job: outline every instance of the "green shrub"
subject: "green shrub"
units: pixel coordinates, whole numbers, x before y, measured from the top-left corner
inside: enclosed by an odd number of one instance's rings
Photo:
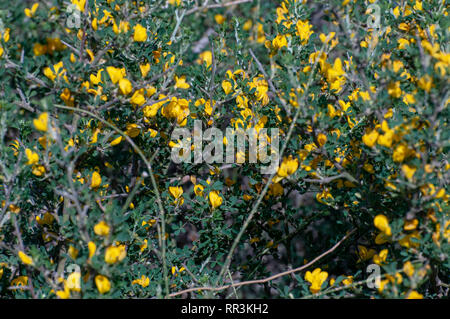
[[[0,298],[132,298],[175,297],[342,298],[435,298],[448,296],[450,223],[448,202],[449,162],[449,22],[446,1],[345,1],[177,0],[128,1],[122,0],[38,1],[0,2]],[[269,137],[269,149],[281,159],[273,174],[262,174],[262,158],[251,164],[247,152],[235,154],[245,163],[173,162],[171,155],[179,151],[180,142],[171,135],[177,127],[193,132],[197,120],[203,128],[257,129],[279,130],[279,149]],[[381,283],[374,287],[367,279],[379,265]]]

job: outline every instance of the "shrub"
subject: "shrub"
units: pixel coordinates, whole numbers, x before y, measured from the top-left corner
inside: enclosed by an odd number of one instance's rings
[[[448,11],[444,1],[294,1],[226,0],[216,1],[172,0],[133,1],[113,0],[42,1],[0,2],[0,297],[5,298],[97,298],[210,297],[431,298],[448,296],[450,223],[448,200],[449,168],[449,36]],[[201,148],[196,144],[180,149],[185,141],[173,135],[176,128],[194,132],[197,122],[203,131],[213,127],[236,132],[251,128],[266,138],[269,153],[260,153],[252,163],[252,150],[236,153],[233,163],[193,161]],[[279,158],[272,173],[263,173],[263,157],[272,154]],[[181,152],[189,157],[178,164],[172,159]],[[370,272],[380,275],[378,285],[371,284]],[[236,140],[227,138],[222,143],[233,146]]]

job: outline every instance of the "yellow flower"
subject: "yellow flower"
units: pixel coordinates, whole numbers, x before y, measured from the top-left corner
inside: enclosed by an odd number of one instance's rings
[[[60,95],[60,98],[64,101],[67,106],[73,106],[74,104],[74,96],[71,96],[71,93],[69,89],[67,88],[66,87]]]
[[[403,49],[410,43],[409,40],[403,38],[399,38],[397,42],[398,42],[398,49],[402,50]]]
[[[306,43],[307,43],[310,37],[314,32],[313,30],[312,32],[312,25],[309,24],[309,21],[303,21],[299,20],[296,25],[297,32],[296,33],[297,36],[300,36],[301,41],[305,44]]]
[[[379,134],[374,128],[373,130],[363,135],[362,140],[367,146],[372,147],[374,146],[378,138]]]
[[[374,169],[373,165],[368,163],[365,163],[363,167],[363,169],[369,173],[373,174],[375,172]]]
[[[432,78],[428,75],[425,76],[420,78],[418,82],[418,85],[421,89],[427,91],[425,92],[429,92],[433,86],[433,82]]]
[[[27,148],[25,151],[27,159],[28,159],[27,165],[33,165],[38,163],[39,159],[39,155],[31,150]]]
[[[227,94],[228,94],[232,92],[232,84],[228,81],[224,80],[223,82],[222,80],[222,87],[226,95]]]
[[[29,256],[22,251],[19,251],[18,255],[20,259],[25,265],[29,265],[33,264],[33,260],[32,257]]]
[[[423,10],[422,3],[422,1],[420,1],[416,0],[414,7],[413,5],[414,10],[421,11]]]
[[[329,199],[332,200],[334,199],[332,195],[328,190],[325,189],[321,192],[316,194],[316,199],[321,203],[327,205],[329,205],[330,204],[325,201]]]
[[[91,259],[95,253],[96,251],[96,244],[93,242],[91,240],[88,244],[89,255],[88,258]]]
[[[141,25],[142,24],[139,24],[135,26],[133,38],[135,42],[145,42],[147,39],[147,33],[146,28]]]
[[[85,8],[86,0],[72,0],[72,4],[76,5],[79,11],[84,12]]]
[[[43,113],[42,112],[38,118],[33,120],[33,123],[36,129],[40,131],[46,132],[48,128],[48,113],[46,112]]]
[[[412,166],[405,164],[403,165],[402,166],[402,171],[406,177],[409,181],[412,181],[413,176],[415,173],[417,169],[413,166]]]
[[[272,45],[275,50],[279,50],[283,47],[287,47],[288,43],[285,35],[277,35],[272,41]]]
[[[326,135],[322,133],[319,133],[317,137],[318,142],[320,146],[322,146],[326,143],[327,139]]]
[[[100,236],[106,236],[109,234],[110,228],[106,222],[104,221],[102,221],[98,223],[94,226],[94,233]]]
[[[393,158],[394,162],[403,162],[403,161],[407,155],[408,151],[407,147],[403,144],[399,144],[395,149],[393,153]]]
[[[198,64],[201,64],[206,63],[207,69],[212,63],[212,52],[210,51],[204,51],[199,55],[199,59],[197,61]]]
[[[131,82],[127,79],[125,78],[123,78],[119,80],[119,87],[120,91],[123,95],[127,95],[131,93],[133,89]]]
[[[99,187],[102,181],[102,179],[99,173],[95,171],[94,171],[92,175],[91,182],[91,188],[95,188]]]
[[[175,84],[174,88],[177,89],[177,88],[182,89],[187,89],[191,86],[186,82],[186,77],[184,76],[179,77],[175,75]]]
[[[375,255],[374,255],[373,259],[374,263],[379,264],[377,265],[382,265],[386,260],[387,259],[388,251],[387,249],[384,249],[380,251],[379,254]]]
[[[330,34],[328,36],[322,33],[321,33],[319,37],[322,43],[327,43],[334,38],[335,34],[335,32],[330,32]]]
[[[183,99],[179,99],[175,97],[172,97],[169,104],[164,106],[162,109],[161,114],[168,119],[175,118],[177,119],[177,123],[181,126],[185,126],[187,122],[187,117],[190,113],[189,106],[190,100]]]
[[[145,239],[143,244],[141,245],[140,246],[140,252],[143,252],[148,246],[148,241],[149,240]]]
[[[78,255],[79,251],[79,250],[74,247],[71,245],[70,245],[68,250],[68,254],[72,259],[76,259]]]
[[[171,271],[171,272],[174,276],[178,276],[178,273],[180,273],[186,270],[185,269],[184,267],[181,267],[179,270],[178,267],[174,266],[172,266]]]
[[[68,81],[66,75],[65,77],[66,69],[63,68],[63,63],[62,61],[58,63],[53,65],[53,69],[49,67],[44,68],[43,72],[45,76],[51,80],[51,81],[55,81],[55,79],[60,77],[63,76],[67,83]]]
[[[14,286],[28,286],[28,277],[26,276],[19,276],[17,277],[11,281],[11,285]]]
[[[223,202],[223,198],[220,196],[218,191],[211,191],[209,194],[209,199],[210,203],[213,208],[214,209],[220,206]]]
[[[385,112],[384,118],[387,119],[392,118],[393,114],[393,109],[391,108],[390,107],[386,113]]]
[[[144,221],[143,221],[141,225],[143,226],[147,225],[149,226],[145,227],[147,231],[150,227],[151,227],[155,225],[157,221],[154,219],[150,219],[152,220]]]
[[[130,99],[130,103],[131,103],[138,106],[142,106],[146,101],[144,94],[144,90],[142,89],[134,92],[134,93]],[[145,111],[144,112],[145,114]]]
[[[276,197],[281,196],[284,194],[284,189],[281,185],[280,183],[273,183],[269,186],[268,195],[268,196],[272,196]]]
[[[149,128],[148,132],[150,132],[150,137],[152,137],[152,138],[156,136],[158,133],[158,131],[156,130],[152,130],[154,129]]]
[[[194,186],[194,193],[198,196],[203,196],[203,192],[204,188],[202,185],[198,184]]]
[[[20,207],[17,206],[13,204],[10,204],[8,208],[8,210],[12,213],[16,214],[20,213],[21,210]],[[4,199],[1,203],[1,207],[4,207],[5,206],[5,202]],[[0,265],[1,267],[1,262]]]
[[[3,34],[3,38],[5,42],[8,42],[10,38],[10,28],[6,28]],[[0,37],[1,39],[1,35],[0,33]]]
[[[330,89],[336,91],[336,92],[340,92],[342,88],[346,81],[344,76],[345,72],[343,68],[341,59],[340,58],[336,58],[332,66],[329,64],[321,60],[319,60],[321,67],[327,78],[327,80],[330,85]]]
[[[183,193],[183,188],[180,186],[176,187],[169,187],[169,193],[176,199],[180,198]]]
[[[123,136],[120,136],[110,142],[111,147],[112,146],[115,146],[121,143],[121,142],[123,138]]]
[[[369,249],[369,251],[365,246],[359,245],[358,246],[358,252],[359,258],[358,262],[365,261],[371,259],[376,253],[377,252],[373,249]]]
[[[98,134],[101,132],[100,129],[97,128],[92,135],[92,137],[89,143],[92,144],[93,144],[97,143],[98,139]]]
[[[213,107],[212,109],[210,101],[209,99],[205,104],[204,106],[204,110],[207,115],[211,116],[213,111]],[[214,99],[213,101],[213,105],[215,103]]]
[[[382,232],[378,234],[375,239],[375,243],[378,245],[381,245],[391,240],[391,236],[386,235],[386,234]]]
[[[144,78],[146,77],[150,70],[150,64],[148,63],[144,64],[141,64],[139,65],[142,76]]]
[[[298,158],[292,158],[292,156],[287,157],[289,158],[283,158],[283,160],[279,168],[278,167],[277,175],[273,178],[273,182],[276,183],[280,182],[283,179],[293,174],[297,171],[299,165]]]
[[[64,290],[59,290],[56,292],[56,296],[61,299],[69,299],[70,297],[70,291],[66,286]]]
[[[310,290],[312,293],[316,293],[320,291],[321,287],[328,277],[328,273],[324,271],[320,271],[322,270],[320,268],[316,268],[313,272],[307,271],[305,275],[305,280],[311,283]]]
[[[168,3],[171,5],[176,6],[180,6],[182,1],[183,0],[168,0]]]
[[[149,277],[147,277],[143,275],[142,274],[141,278],[133,280],[132,283],[132,285],[138,284],[145,288],[146,287],[148,286],[150,281]]]
[[[265,105],[269,102],[269,98],[267,94],[268,90],[268,84],[261,75],[257,77],[256,78],[255,77],[251,83],[249,83],[250,88],[256,88],[255,95],[258,101],[261,101],[262,104]]]
[[[43,225],[51,225],[55,219],[53,215],[51,213],[47,212],[41,217],[40,216],[36,216],[36,220],[38,224],[42,226]]]
[[[390,129],[386,121],[383,121],[381,127],[384,133],[383,135],[379,135],[378,139],[377,140],[378,144],[389,148],[392,146],[393,139],[395,135],[394,132],[394,130]]]
[[[111,287],[111,284],[107,277],[106,277],[102,275],[97,275],[95,278],[95,283],[98,290],[101,294],[104,294],[110,291]]]
[[[423,299],[423,295],[414,290],[412,291],[407,295],[406,299]]]
[[[411,231],[411,230],[415,230],[417,227],[417,226],[419,223],[418,219],[414,219],[412,220],[405,220],[404,225],[404,230]]]
[[[68,277],[65,283],[65,288],[66,288],[71,291],[81,292],[81,276],[80,272],[72,272]]]
[[[404,273],[409,277],[412,277],[414,273],[415,270],[413,265],[410,261],[406,261],[408,262],[404,263],[403,268]]]
[[[114,33],[118,34],[122,33],[126,33],[128,32],[130,27],[129,22],[125,21],[120,21],[119,26],[114,22],[113,29]]]
[[[40,165],[34,165],[32,169],[32,174],[39,177],[45,174],[46,171],[44,166]]]
[[[387,90],[389,95],[395,98],[400,98],[402,94],[402,91],[400,87],[400,82],[398,81],[394,82],[392,82],[388,84]]]
[[[111,67],[107,67],[107,72],[113,84],[115,84],[125,77],[126,75],[126,70],[123,68],[117,68],[113,67],[109,66]]]
[[[400,11],[399,6],[396,6],[393,10],[393,14],[395,17],[396,18],[400,15]]]
[[[420,239],[420,235],[418,231],[415,231],[410,234],[406,235],[399,240],[398,243],[402,246],[408,248],[416,248],[421,244],[417,241]]]
[[[214,18],[216,22],[216,23],[220,25],[224,23],[226,19],[223,15],[219,14],[216,14],[214,17]]]
[[[375,227],[388,236],[391,236],[392,234],[387,217],[385,215],[379,214],[374,219],[374,223]]]
[[[134,138],[138,136],[140,132],[140,129],[138,125],[133,123],[129,124],[127,124],[127,128],[125,133],[132,138]]]
[[[32,9],[26,8],[25,7],[24,12],[27,17],[32,18],[34,15],[39,6],[39,3],[34,3],[31,8]]]
[[[117,262],[122,261],[126,256],[126,250],[124,245],[121,245],[117,246],[110,246],[106,249],[105,256],[105,262],[109,264],[113,264]]]
[[[403,98],[403,102],[408,105],[414,104],[416,101],[415,97],[414,96],[414,95],[407,93],[409,94],[405,94],[405,96]]]
[[[353,283],[353,276],[348,276],[341,282],[346,286],[347,286]]]
[[[341,111],[340,110],[336,110],[334,106],[332,104],[328,104],[327,107],[327,111],[328,109],[327,115],[332,118],[336,117],[334,116],[339,116],[341,115]]]
[[[153,96],[156,92],[157,90],[154,86],[150,85],[151,86],[147,86],[146,89],[146,96],[149,97]]]
[[[247,97],[243,95],[240,95],[236,97],[236,102],[238,107],[241,108],[247,108],[248,106],[248,99]]]

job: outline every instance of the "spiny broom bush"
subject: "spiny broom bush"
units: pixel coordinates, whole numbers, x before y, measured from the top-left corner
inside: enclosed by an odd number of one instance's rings
[[[362,298],[435,298],[448,296],[450,223],[448,202],[449,162],[449,11],[445,0],[358,1],[162,0],[136,1],[114,0],[77,0],[7,1],[1,0],[0,11],[0,298],[150,298],[159,297]],[[234,163],[173,163],[170,156],[179,143],[170,137],[175,128],[194,129],[194,121],[201,121],[203,128],[278,128],[280,133],[279,164],[273,175],[261,173],[261,163]],[[381,266],[378,286],[368,284],[367,265]],[[300,266],[299,271],[253,284],[239,283],[268,277]]]

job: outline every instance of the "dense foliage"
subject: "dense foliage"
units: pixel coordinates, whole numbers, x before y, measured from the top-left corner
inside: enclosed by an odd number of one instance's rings
[[[448,297],[450,266],[449,169],[449,22],[446,0],[373,0],[285,1],[255,0],[71,0],[11,1],[0,0],[0,298],[160,298],[164,297],[219,298],[249,297],[270,298],[437,298]],[[201,121],[202,128],[279,129],[279,166],[273,174],[261,173],[262,162],[249,163],[249,154],[236,153],[245,163],[172,162],[171,153],[181,145],[171,138],[174,128],[194,129],[194,121]],[[370,285],[368,268],[380,270],[378,286]],[[250,284],[244,281],[262,279],[291,270],[284,275]]]

